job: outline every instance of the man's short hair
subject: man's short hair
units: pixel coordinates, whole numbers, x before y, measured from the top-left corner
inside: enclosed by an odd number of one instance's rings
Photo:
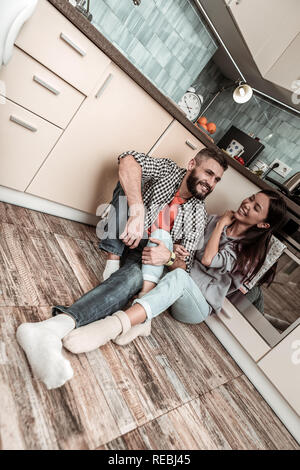
[[[224,170],[224,171],[228,169],[228,164],[225,156],[221,150],[217,150],[209,148],[204,148],[196,154],[195,158],[197,167],[203,160],[212,159],[214,159]]]

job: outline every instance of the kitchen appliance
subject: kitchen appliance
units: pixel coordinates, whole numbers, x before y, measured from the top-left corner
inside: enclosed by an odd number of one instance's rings
[[[217,144],[220,148],[226,151],[227,148],[233,140],[237,142],[244,148],[243,155],[243,159],[245,163],[245,166],[249,166],[252,161],[256,159],[259,154],[265,147],[260,141],[255,139],[239,129],[232,125],[230,128],[219,141]]]
[[[90,12],[90,0],[75,0],[76,3],[75,8],[82,14],[91,22],[93,18],[92,14]]]
[[[252,171],[259,177],[263,177],[263,176],[266,172],[268,169],[269,165],[261,160],[257,159],[253,164],[251,170]]]
[[[288,197],[295,202],[299,204],[300,204],[300,172],[296,172],[296,173],[286,180],[285,182],[281,183],[275,180],[267,175],[265,177],[266,180],[270,182],[274,185],[282,192]]]

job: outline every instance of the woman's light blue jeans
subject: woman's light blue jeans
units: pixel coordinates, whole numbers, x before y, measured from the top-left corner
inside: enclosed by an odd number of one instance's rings
[[[136,299],[133,303],[138,303],[143,306],[146,312],[148,320],[152,319],[170,307],[171,314],[176,320],[187,323],[201,323],[210,314],[211,308],[200,290],[196,284],[185,270],[178,268],[165,274],[164,266],[143,265],[142,268],[143,279],[157,283],[157,286],[140,299]],[[151,237],[162,240],[171,252],[173,248],[173,243],[170,234],[164,230],[159,229],[152,233]],[[156,246],[156,243],[148,242],[148,246]]]

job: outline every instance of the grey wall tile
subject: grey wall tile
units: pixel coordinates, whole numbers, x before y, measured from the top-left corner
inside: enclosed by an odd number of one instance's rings
[[[140,6],[134,7],[132,0],[91,0],[90,9],[93,16],[93,24],[143,73],[162,91],[173,100],[178,102],[182,95],[195,79],[217,49],[217,44],[210,34],[190,0],[142,0]],[[177,70],[175,66],[181,64]]]

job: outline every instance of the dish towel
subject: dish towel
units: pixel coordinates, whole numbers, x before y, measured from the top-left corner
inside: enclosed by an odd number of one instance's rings
[[[5,66],[9,61],[12,55],[14,43],[22,26],[33,13],[38,2],[38,0],[0,0],[0,69],[3,63]]]

